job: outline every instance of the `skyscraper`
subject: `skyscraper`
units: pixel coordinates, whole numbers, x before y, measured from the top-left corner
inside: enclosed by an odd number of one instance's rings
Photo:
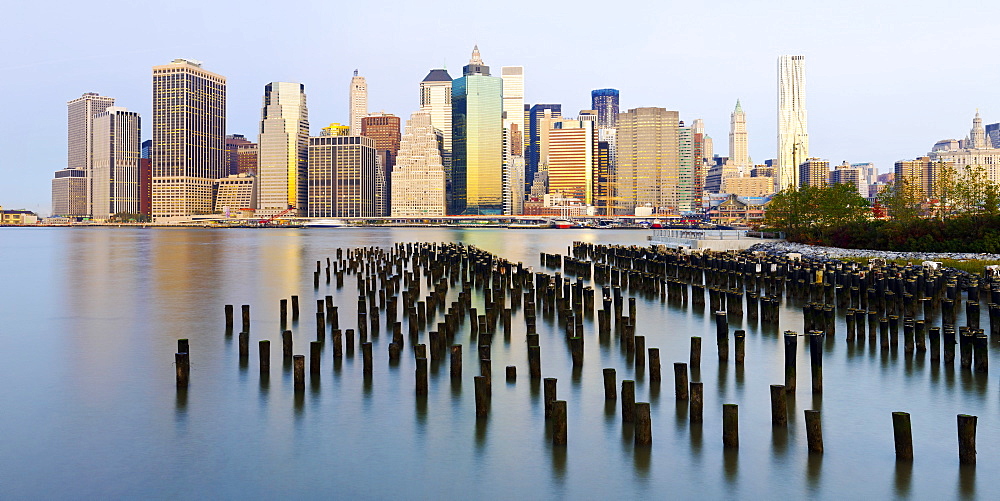
[[[648,107],[632,109],[617,116],[618,129],[617,138],[618,144],[616,182],[616,211],[621,214],[633,214],[637,206],[648,206],[663,212],[676,212],[686,199],[680,183],[680,158],[679,115],[677,111],[669,111],[663,108]]]
[[[213,187],[216,180],[227,175],[225,140],[226,110],[226,78],[203,69],[200,62],[184,59],[176,59],[169,64],[153,67],[152,174],[152,217],[185,216],[212,212]]]
[[[358,75],[358,70],[354,70],[354,74],[350,84],[350,119],[351,135],[357,136],[361,134],[361,119],[368,115],[368,97],[367,86],[365,78]]]
[[[227,160],[227,171],[229,175],[240,174],[240,147],[246,147],[253,144],[255,148],[257,144],[247,140],[245,136],[241,134],[227,134],[225,140]],[[256,171],[256,163],[253,167],[254,174]]]
[[[453,130],[453,145],[452,178],[453,185],[452,214],[498,214],[502,211],[503,195],[503,160],[504,148],[502,114],[502,79],[490,76],[489,67],[483,64],[478,48],[475,47],[468,65],[463,68],[463,77],[452,82]]]
[[[596,110],[598,115],[597,126],[598,129],[604,129],[615,128],[619,111],[619,91],[616,89],[608,88],[606,89],[596,89],[591,92],[592,101],[592,105],[591,109]]]
[[[306,97],[303,83],[273,82],[265,85],[258,143],[258,166],[256,182],[258,211],[264,216],[273,216],[293,208],[291,215],[302,216],[307,215],[309,125]]]
[[[445,176],[439,148],[440,131],[432,125],[431,114],[424,112],[417,112],[412,114],[406,125],[405,132],[401,139],[395,166],[391,173],[391,193],[390,200],[392,216],[441,216],[446,214],[445,197]]]
[[[94,117],[114,105],[114,98],[87,92],[79,98],[67,102],[68,147],[67,169],[80,169],[84,171],[85,206],[84,213],[78,215],[89,215],[93,213],[92,174],[93,152],[93,137],[92,130]],[[79,176],[65,176],[59,179],[75,179]],[[72,181],[79,184],[77,180]]]
[[[805,65],[804,56],[799,55],[791,56],[785,55],[779,57],[778,64],[778,163],[775,177],[776,191],[799,186],[798,168],[809,156],[809,142],[807,128]]]
[[[548,194],[560,193],[564,197],[576,198],[587,205],[594,205],[594,170],[598,159],[597,136],[594,128],[595,122],[587,120],[564,120],[555,124],[556,128],[549,130],[548,178]]]
[[[309,217],[378,217],[384,215],[381,208],[385,183],[378,163],[374,140],[363,136],[322,136],[310,138],[308,161],[309,165],[308,174],[309,183],[307,208]]]
[[[140,213],[140,115],[120,107],[110,107],[94,117],[92,133],[93,138],[92,187],[93,199],[92,214],[95,219],[105,220],[118,213],[136,215]]]
[[[51,182],[52,194],[52,216],[79,217],[88,215],[86,203],[87,199],[87,178],[85,169],[71,169],[67,168],[55,172],[54,177]]]
[[[445,69],[432,69],[420,83],[420,112],[430,113],[431,125],[442,134],[441,154],[446,183],[446,205],[451,208],[452,181],[451,176],[452,141],[452,78]]]
[[[388,199],[391,193],[391,174],[396,160],[396,156],[400,147],[400,117],[384,112],[370,114],[362,119],[361,136],[374,138],[383,178],[386,182],[383,212],[388,214],[390,209]]]
[[[548,123],[542,124],[543,119],[547,119],[546,110],[549,110],[548,120],[561,118],[561,104],[535,104],[530,107],[528,114],[528,132],[525,177],[526,183],[530,185],[535,182],[535,177],[539,169],[539,164],[545,160],[541,152],[542,133],[550,127]]]
[[[799,170],[799,174],[800,186],[823,187],[827,186],[830,173],[829,161],[816,158],[809,158],[801,164]]]
[[[985,129],[983,126],[981,117],[977,108],[977,110],[973,122],[973,126],[970,132],[970,142],[967,148],[972,149],[978,149],[989,148],[992,146],[988,141]]]
[[[512,125],[516,125],[516,130],[523,132],[525,128],[523,111],[524,103],[524,77],[523,66],[503,66],[501,70],[503,102],[503,126],[510,134],[513,129]],[[514,142],[510,140],[507,155],[512,156],[514,149]]]
[[[746,117],[739,100],[737,100],[736,106],[731,115],[731,125],[729,137],[729,162],[735,165],[742,173],[745,169],[747,173],[752,165],[748,152],[748,136],[746,126]]]

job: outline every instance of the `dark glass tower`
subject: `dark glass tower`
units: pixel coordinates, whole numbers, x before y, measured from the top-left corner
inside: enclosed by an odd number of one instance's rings
[[[592,91],[592,109],[598,111],[598,118],[597,129],[615,128],[617,123],[617,115],[619,112],[619,90],[609,88],[607,89],[598,89]]]
[[[561,104],[536,104],[530,107],[528,120],[529,128],[529,138],[526,159],[525,178],[526,186],[530,187],[540,164],[540,147],[541,133],[539,127],[540,121],[544,116],[544,110],[551,110],[551,117],[561,117]]]

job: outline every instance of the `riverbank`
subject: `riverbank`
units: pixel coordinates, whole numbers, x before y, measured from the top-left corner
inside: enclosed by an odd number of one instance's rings
[[[748,250],[755,251],[763,251],[769,254],[782,255],[790,253],[798,253],[810,258],[829,259],[839,259],[855,261],[866,261],[872,258],[879,258],[904,264],[908,262],[918,264],[924,261],[935,261],[940,262],[944,265],[972,272],[981,272],[984,266],[995,264],[1000,264],[1000,254],[970,253],[944,253],[922,252],[883,251],[867,249],[849,249],[833,247],[817,246],[781,241],[756,244]]]

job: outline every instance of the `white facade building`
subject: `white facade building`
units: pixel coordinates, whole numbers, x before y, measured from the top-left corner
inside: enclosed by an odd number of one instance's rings
[[[430,113],[422,112],[414,112],[406,123],[395,165],[391,175],[391,217],[442,216],[446,214],[445,195],[445,174],[439,147],[440,134],[433,125]]]
[[[805,84],[805,61],[802,55],[785,55],[778,58],[778,161],[775,175],[776,191],[799,186],[798,171],[800,166],[809,156],[809,142],[808,135]]]
[[[273,216],[294,207],[295,211],[289,215],[305,216],[308,192],[307,176],[308,171],[309,124],[304,85],[299,83],[273,82],[265,86],[258,143],[257,198],[258,215]]]
[[[139,214],[140,210],[139,170],[140,148],[140,117],[138,113],[129,111],[125,108],[112,106],[94,117],[92,129],[92,217],[99,220],[105,220],[118,213]]]
[[[91,215],[93,211],[92,174],[93,150],[92,142],[93,136],[92,130],[94,117],[114,105],[114,98],[100,95],[96,93],[85,93],[79,98],[67,102],[67,169],[80,169],[84,171],[86,197],[85,202],[86,206],[84,215]]]
[[[349,98],[350,112],[350,134],[356,136],[361,135],[361,121],[368,113],[368,97],[367,84],[365,78],[357,75],[359,71],[355,70],[350,85],[350,94]]]

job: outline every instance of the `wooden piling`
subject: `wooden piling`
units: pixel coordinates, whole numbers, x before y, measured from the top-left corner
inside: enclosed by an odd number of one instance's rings
[[[819,394],[823,392],[823,374],[822,369],[823,341],[823,334],[817,331],[811,331],[809,337],[810,351],[811,373],[812,393]]]
[[[729,350],[728,337],[728,323],[726,311],[719,311],[715,313],[718,354],[718,358],[720,362],[726,362],[728,359]]]
[[[735,361],[737,365],[741,365],[744,363],[745,355],[745,331],[741,329],[735,331],[734,337],[735,341]]]
[[[298,319],[299,315],[299,296],[295,295],[291,295],[291,312],[293,321]]]
[[[312,341],[310,344],[310,374],[320,374],[321,353],[322,349],[322,343],[318,341]]]
[[[185,389],[189,386],[190,363],[189,353],[175,353],[176,381],[176,386],[181,389]]]
[[[811,453],[818,453],[820,454],[824,452],[822,433],[822,426],[819,410],[804,410],[807,437],[808,451]]]
[[[461,378],[462,370],[462,344],[453,344],[450,348],[450,378],[457,379]]]
[[[296,392],[303,391],[305,387],[305,359],[304,355],[293,355],[293,371],[294,389]]]
[[[543,395],[544,415],[546,419],[552,417],[552,404],[557,398],[557,378],[545,378],[543,381]]]
[[[372,342],[366,342],[361,344],[362,351],[363,367],[363,376],[372,376],[373,367]]]
[[[225,321],[226,331],[230,333],[233,329],[234,322],[233,315],[234,311],[233,305],[227,304],[224,309],[225,311]]]
[[[528,348],[529,375],[531,379],[536,380],[541,378],[540,348],[537,344]]]
[[[293,356],[292,333],[289,329],[282,332],[282,340],[283,358],[290,358]]]
[[[911,426],[909,413],[903,412],[892,412],[892,418],[896,457],[897,461],[913,461],[913,450]]]
[[[182,338],[177,340],[177,346],[178,344],[177,353],[190,353],[189,342],[188,338]]]
[[[238,348],[239,356],[241,360],[245,360],[249,355],[249,333],[245,331],[238,334]]]
[[[415,393],[419,396],[424,396],[428,394],[428,360],[425,356],[416,358],[415,383]],[[478,387],[477,389],[477,403],[478,401]]]
[[[635,348],[634,357],[635,369],[638,371],[642,370],[645,366],[645,358],[646,354],[645,341],[645,336],[635,336]]]
[[[616,370],[613,368],[603,368],[603,375],[605,400],[617,400],[617,389]]]
[[[694,335],[691,339],[690,354],[690,358],[689,363],[692,370],[700,369],[702,338]]]
[[[635,404],[636,418],[634,440],[634,446],[650,446],[652,443],[652,433],[650,407],[649,402],[638,402]]]
[[[976,464],[976,436],[977,416],[960,414],[957,416],[958,432],[959,458],[961,464],[968,464],[972,465]]]
[[[690,389],[689,419],[691,423],[701,423],[703,420],[703,405],[704,399],[703,386],[703,382],[690,382]]]
[[[475,399],[476,417],[484,417],[488,415],[489,403],[489,398],[487,395],[487,382],[485,376],[474,376]]]
[[[674,362],[675,388],[675,399],[680,400],[688,400],[688,377],[687,364],[680,362]]]
[[[622,416],[623,423],[634,423],[635,419],[635,380],[622,380],[621,396]]]
[[[649,371],[650,381],[657,382],[657,383],[661,381],[661,367],[659,349],[657,348],[648,348],[649,362]]]
[[[784,336],[784,346],[785,378],[784,385],[786,392],[794,393],[796,388],[796,364],[797,336],[795,332],[791,331],[785,331]]]
[[[552,428],[553,434],[553,445],[567,445],[567,402],[563,400],[552,401],[552,414],[553,424]]]
[[[776,426],[783,427],[787,426],[787,403],[786,390],[783,385],[770,385],[771,404],[772,426]]]
[[[265,373],[269,371],[270,361],[270,340],[260,340],[259,343],[259,366],[260,372]]]
[[[250,305],[241,305],[242,319],[242,332],[249,332],[250,328]]]
[[[738,404],[723,404],[723,443],[725,448],[739,448],[738,414]]]

